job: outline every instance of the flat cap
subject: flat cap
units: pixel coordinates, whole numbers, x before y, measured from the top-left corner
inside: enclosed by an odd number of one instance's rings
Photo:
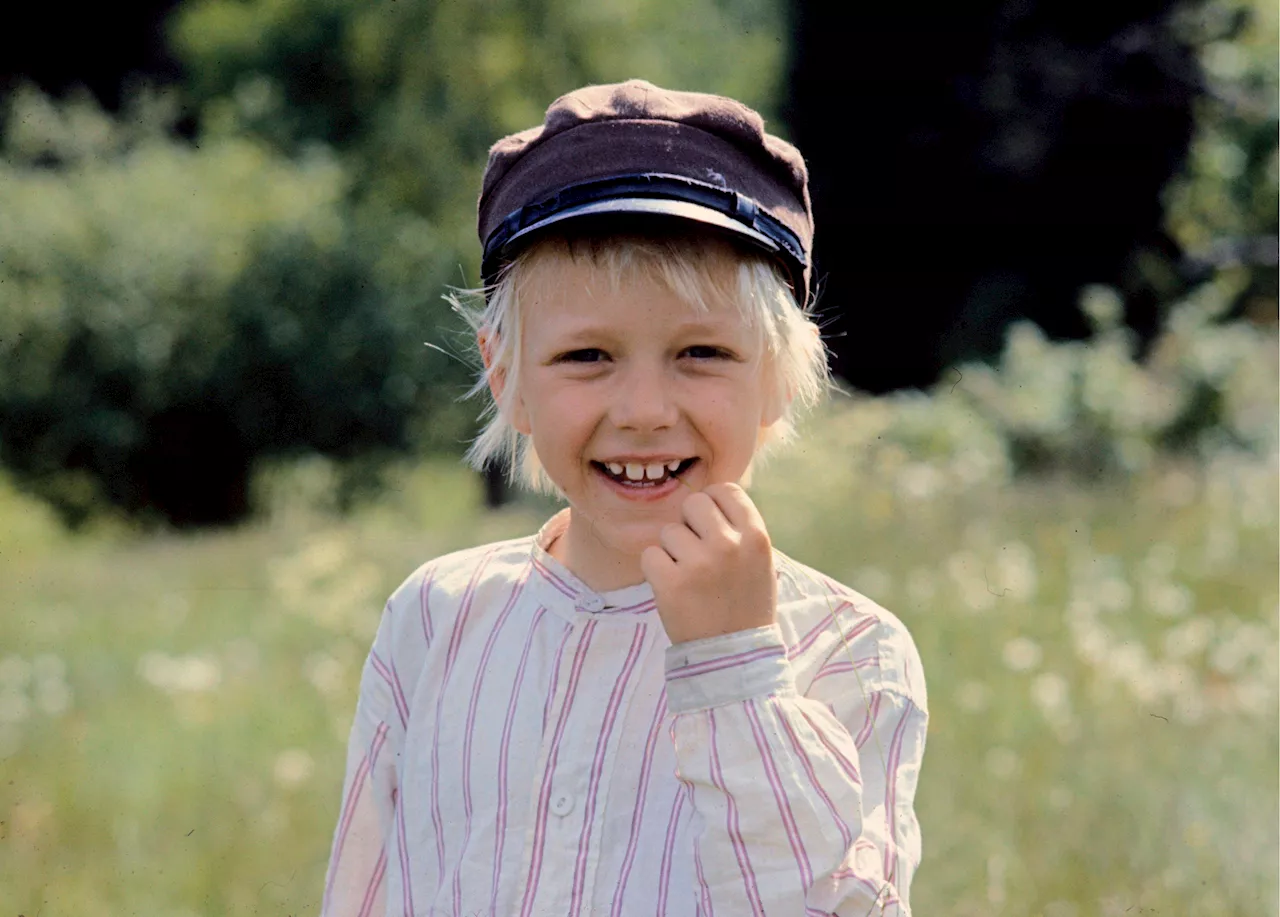
[[[809,297],[813,225],[806,166],[796,147],[766,132],[762,116],[744,104],[724,96],[662,89],[640,79],[617,84],[588,86],[562,96],[550,105],[542,125],[503,138],[491,147],[478,205],[478,230],[483,252],[482,273],[486,285],[530,242],[550,227],[567,228],[565,221],[684,220],[727,233],[773,256],[781,264],[801,306]]]

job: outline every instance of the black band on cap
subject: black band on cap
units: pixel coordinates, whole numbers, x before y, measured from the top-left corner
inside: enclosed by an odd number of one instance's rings
[[[484,243],[482,262],[482,278],[487,285],[492,282],[503,264],[511,259],[510,244],[541,225],[556,222],[555,217],[573,209],[615,200],[619,205],[613,213],[624,215],[628,212],[625,201],[636,199],[672,200],[696,205],[730,218],[752,233],[743,235],[759,244],[755,236],[761,236],[774,247],[775,254],[785,261],[793,288],[798,292],[802,288],[806,258],[801,240],[791,229],[770,214],[753,199],[734,190],[667,173],[637,173],[596,179],[564,187],[547,197],[528,204],[509,214],[496,226]]]

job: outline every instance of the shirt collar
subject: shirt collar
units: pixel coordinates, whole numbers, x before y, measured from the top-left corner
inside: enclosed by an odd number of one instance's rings
[[[569,508],[557,513],[543,525],[532,541],[531,559],[540,594],[549,608],[567,611],[575,615],[627,618],[656,614],[656,604],[652,587],[646,582],[605,592],[595,592],[546,550],[566,530],[569,520]]]

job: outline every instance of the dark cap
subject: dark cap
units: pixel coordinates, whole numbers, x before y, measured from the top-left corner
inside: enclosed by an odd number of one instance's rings
[[[485,284],[493,283],[502,267],[545,228],[588,218],[687,220],[720,230],[773,256],[784,268],[800,305],[806,304],[809,292],[813,222],[804,161],[796,147],[765,132],[762,116],[738,101],[717,95],[665,90],[638,79],[619,84],[588,86],[560,97],[549,107],[543,124],[499,140],[490,150],[478,206],[478,229],[483,252],[482,273]]]

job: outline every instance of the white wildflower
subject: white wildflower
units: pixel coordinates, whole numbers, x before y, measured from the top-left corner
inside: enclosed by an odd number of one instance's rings
[[[1116,576],[1110,576],[1096,583],[1094,593],[1098,605],[1105,611],[1116,613],[1127,611],[1131,607],[1133,591],[1129,583],[1123,578]]]
[[[1184,584],[1165,581],[1148,582],[1144,584],[1144,602],[1155,613],[1163,617],[1182,617],[1192,608],[1193,598],[1191,591]]]
[[[1214,633],[1214,623],[1210,618],[1200,615],[1190,619],[1167,632],[1163,639],[1164,652],[1166,657],[1173,660],[1183,660],[1201,653],[1209,646]]]
[[[1049,790],[1048,800],[1051,807],[1057,811],[1062,811],[1068,808],[1074,800],[1074,795],[1070,788],[1060,784],[1056,784]]]
[[[1034,641],[1029,638],[1020,636],[1010,640],[1005,644],[1002,655],[1004,663],[1009,669],[1015,672],[1027,672],[1039,666],[1043,655],[1040,646]]]
[[[66,682],[60,679],[46,679],[37,682],[35,693],[35,705],[45,714],[51,716],[58,716],[66,712],[72,706],[72,692]]]
[[[850,581],[858,591],[879,602],[884,602],[892,587],[892,580],[889,574],[880,568],[873,566],[866,566],[856,571]]]
[[[332,698],[341,693],[345,675],[345,666],[337,659],[326,653],[312,653],[304,663],[304,671],[308,680],[322,696]]]
[[[1035,553],[1029,546],[1019,541],[1012,541],[1002,546],[996,557],[996,574],[998,581],[997,591],[1007,590],[1009,596],[1020,600],[1027,601],[1033,598],[1038,588],[1038,572]]]
[[[314,762],[311,756],[305,750],[295,748],[283,751],[276,758],[273,768],[273,777],[278,785],[286,789],[291,789],[300,785],[308,780],[314,771]]]
[[[216,659],[206,655],[170,656],[160,652],[151,652],[144,655],[138,662],[138,673],[145,680],[166,693],[200,693],[214,690],[221,682],[221,668]]]
[[[957,700],[960,707],[965,711],[971,713],[979,713],[989,705],[990,691],[984,683],[975,680],[971,680],[964,683],[957,692]]]
[[[916,462],[903,467],[897,474],[897,490],[904,497],[911,500],[922,501],[930,499],[943,489],[945,482],[943,474],[931,464]]]
[[[1031,695],[1033,700],[1045,715],[1050,718],[1055,717],[1068,709],[1068,686],[1065,678],[1057,673],[1046,672],[1036,676],[1031,685]]]
[[[1166,579],[1172,576],[1177,565],[1177,551],[1174,545],[1168,542],[1162,541],[1154,544],[1149,548],[1142,564],[1143,573],[1151,577],[1159,579]]]

